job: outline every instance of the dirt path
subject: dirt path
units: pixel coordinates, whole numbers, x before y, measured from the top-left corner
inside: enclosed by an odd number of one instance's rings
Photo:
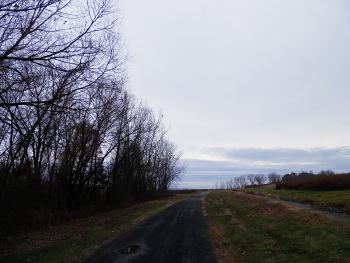
[[[101,249],[87,262],[134,262],[171,263],[191,262],[206,263],[217,262],[210,241],[207,223],[202,211],[201,202],[202,194],[200,194],[182,201],[171,206],[146,220],[136,227],[127,233]]]
[[[350,215],[346,214],[318,208],[317,206],[313,206],[313,205],[300,202],[293,201],[288,199],[277,197],[273,197],[260,194],[251,193],[243,192],[239,192],[242,194],[252,195],[257,197],[258,198],[263,198],[271,201],[272,202],[280,203],[290,209],[304,210],[304,211],[330,219],[347,223],[350,223]]]

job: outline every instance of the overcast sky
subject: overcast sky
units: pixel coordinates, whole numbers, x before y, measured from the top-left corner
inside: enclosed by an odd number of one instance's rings
[[[119,0],[123,40],[130,57],[128,64],[129,81],[128,85],[135,95],[142,99],[155,110],[164,113],[166,126],[170,128],[168,135],[182,150],[189,169],[178,187],[212,187],[217,180],[243,173],[277,171],[283,173],[289,171],[331,169],[341,171],[350,170],[350,106],[350,1],[346,0],[209,0]]]

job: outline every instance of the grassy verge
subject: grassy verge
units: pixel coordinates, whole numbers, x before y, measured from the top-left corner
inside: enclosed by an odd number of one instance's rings
[[[304,211],[297,209],[293,209],[281,203],[268,198],[264,198],[239,192],[220,191],[210,193],[206,198],[206,207],[209,219],[221,236],[220,242],[223,249],[230,255],[231,262],[350,262],[350,226],[346,224],[340,224]]]
[[[341,211],[350,214],[350,190],[325,191],[298,190],[280,190],[261,188],[249,188],[244,191],[250,192],[257,193],[265,195],[276,196],[285,198],[296,201],[301,202],[307,203],[319,206],[333,208]]]
[[[71,262],[81,262],[94,252],[98,248],[105,243],[114,238],[142,220],[179,200],[183,199],[182,195],[164,199],[137,204],[125,209],[115,210],[100,214],[87,218],[74,220],[68,223],[53,227],[37,232],[14,236],[1,240],[0,253],[0,262],[62,262],[66,263]]]

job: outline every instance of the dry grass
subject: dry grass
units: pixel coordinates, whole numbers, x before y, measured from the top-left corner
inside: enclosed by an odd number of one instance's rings
[[[228,262],[350,262],[350,226],[345,223],[338,222],[287,204],[283,202],[263,196],[250,195],[242,192],[219,191],[211,193],[207,197],[206,204],[209,218],[213,225],[214,232],[212,232],[213,237],[219,244],[217,248],[229,254]]]
[[[287,200],[310,204],[321,209],[325,210],[334,211],[347,214],[350,214],[350,190],[323,191],[317,190],[281,190],[258,188],[250,188],[243,190],[246,192],[273,197],[274,198],[281,198]]]
[[[215,252],[218,263],[228,263],[232,262],[232,258],[236,258],[235,251],[225,249],[222,244],[221,241],[223,238],[222,231],[220,231],[211,218],[211,217],[208,216],[207,207],[208,206],[206,198],[203,198],[202,203],[202,207],[203,213],[207,220],[209,228],[209,232],[211,237],[211,242]]]

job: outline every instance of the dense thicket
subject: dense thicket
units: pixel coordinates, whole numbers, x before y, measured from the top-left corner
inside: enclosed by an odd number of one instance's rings
[[[39,0],[35,1],[19,0],[2,0],[0,4],[0,194],[1,210],[6,216],[22,207],[49,208],[57,210],[74,210],[84,205],[101,204],[113,205],[126,198],[136,198],[152,192],[165,191],[181,172],[178,155],[174,146],[167,140],[159,118],[150,109],[139,103],[124,88],[123,60],[120,54],[120,42],[116,27],[115,14],[109,0]]]
[[[276,189],[282,189],[305,190],[341,190],[350,189],[350,173],[337,174],[331,171],[322,171],[321,173],[315,174],[311,172],[306,172],[286,174],[281,181],[276,184]]]

